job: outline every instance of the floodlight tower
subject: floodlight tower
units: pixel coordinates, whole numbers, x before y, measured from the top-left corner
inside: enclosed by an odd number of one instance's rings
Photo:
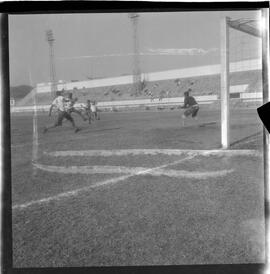
[[[133,27],[133,50],[134,54],[133,63],[133,80],[134,88],[135,92],[138,92],[140,89],[141,76],[140,65],[140,59],[138,34],[138,23],[139,15],[136,13],[129,13],[128,16],[130,19],[132,23]]]
[[[46,33],[46,38],[49,45],[49,49],[50,67],[50,75],[51,89],[51,93],[53,97],[55,97],[57,89],[56,84],[56,75],[54,59],[54,41],[55,41],[52,30],[47,30]]]

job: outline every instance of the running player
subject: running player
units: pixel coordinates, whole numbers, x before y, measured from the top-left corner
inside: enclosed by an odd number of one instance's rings
[[[65,106],[67,111],[71,114],[72,112],[76,113],[85,121],[88,119],[84,117],[81,112],[74,107],[74,106],[77,101],[79,99],[75,97],[73,100],[73,96],[71,92],[70,94],[69,92],[68,97],[66,100],[66,104]]]
[[[184,92],[184,97],[185,95],[184,101],[184,105],[180,108],[186,108],[186,109],[182,116],[183,120],[183,126],[185,125],[184,120],[190,115],[192,115],[192,119],[193,117],[196,121],[197,119],[197,114],[199,110],[199,106],[194,97],[189,95],[189,91],[192,91],[189,89],[188,91]]]
[[[55,107],[55,109],[56,107],[58,112],[57,119],[53,125],[47,126],[45,127],[43,132],[46,133],[49,129],[54,128],[60,126],[62,126],[62,122],[64,118],[68,120],[73,125],[71,126],[75,129],[75,133],[77,133],[80,129],[76,126],[74,121],[69,112],[66,111],[65,104],[66,100],[62,95],[60,91],[57,91],[56,94],[57,97],[54,99],[50,107],[49,112],[49,116],[51,116],[52,109]]]
[[[96,101],[92,101],[91,104],[91,113],[93,113],[95,120],[100,120],[100,117],[98,113],[97,105]]]

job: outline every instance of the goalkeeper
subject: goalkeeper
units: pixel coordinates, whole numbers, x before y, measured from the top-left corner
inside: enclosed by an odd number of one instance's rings
[[[192,119],[193,117],[196,121],[197,119],[197,114],[199,110],[199,106],[197,102],[194,97],[189,95],[189,93],[191,90],[189,89],[188,91],[184,92],[184,97],[185,95],[184,101],[184,105],[180,108],[184,108],[186,109],[183,114],[182,116],[183,120],[183,126],[185,125],[184,120],[190,115],[192,115]]]

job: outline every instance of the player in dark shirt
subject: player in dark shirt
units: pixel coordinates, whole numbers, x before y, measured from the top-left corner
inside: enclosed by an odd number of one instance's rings
[[[67,111],[71,114],[72,112],[77,113],[85,122],[87,119],[87,118],[83,116],[83,115],[80,111],[75,108],[75,106],[74,106],[78,99],[79,98],[74,98],[74,100],[71,92],[70,94],[69,92],[68,97],[66,100],[66,107]]]
[[[192,115],[192,118],[197,119],[197,114],[199,110],[199,106],[194,97],[190,96],[189,93],[190,90],[189,90],[185,92],[184,93],[184,97],[185,95],[184,101],[184,105],[180,108],[186,108],[186,109],[182,116],[183,120],[183,127],[184,125],[185,118],[186,118],[190,115]]]
[[[91,125],[92,116],[91,105],[91,101],[89,100],[88,99],[84,107],[84,109],[85,113],[88,118],[89,125],[90,123]]]

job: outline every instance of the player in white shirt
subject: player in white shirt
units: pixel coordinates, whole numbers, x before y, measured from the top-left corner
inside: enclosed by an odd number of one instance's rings
[[[98,110],[96,101],[91,101],[91,113],[93,113],[94,117],[96,120],[100,120],[100,117],[98,113]]]
[[[45,127],[43,132],[46,133],[49,129],[54,128],[60,126],[62,126],[62,122],[64,118],[68,120],[73,125],[71,126],[75,129],[75,133],[77,133],[80,129],[76,126],[74,121],[70,114],[67,110],[65,105],[66,101],[66,100],[61,94],[61,92],[57,91],[56,94],[57,97],[54,99],[50,107],[49,114],[50,117],[53,108],[57,108],[58,116],[57,114],[57,119],[54,124],[49,126]]]

